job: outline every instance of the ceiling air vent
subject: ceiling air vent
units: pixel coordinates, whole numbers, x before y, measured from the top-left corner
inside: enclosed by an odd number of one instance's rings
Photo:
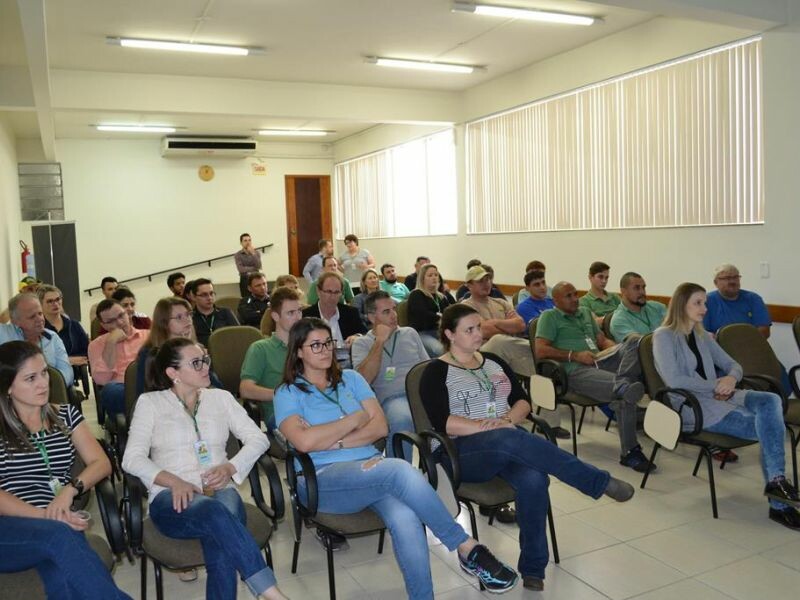
[[[161,154],[165,157],[194,156],[211,156],[223,158],[242,158],[255,155],[257,147],[257,141],[248,138],[226,137],[209,137],[205,138],[183,137],[165,137],[162,139]]]

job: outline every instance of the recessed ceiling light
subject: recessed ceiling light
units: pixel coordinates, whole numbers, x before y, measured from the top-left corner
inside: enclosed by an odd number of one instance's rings
[[[153,40],[117,37],[106,37],[107,44],[119,45],[125,47],[159,50],[201,53],[244,56],[251,54],[264,54],[264,48],[247,47],[197,43],[189,43],[161,40]]]
[[[483,15],[507,18],[554,23],[589,26],[601,19],[589,16],[531,9],[462,2],[455,2],[451,11],[466,12]]]
[[[367,57],[366,61],[372,64],[385,67],[409,69],[464,74],[470,74],[477,70],[483,68],[477,66],[427,61],[423,61],[378,57]]]
[[[113,132],[149,133],[174,133],[177,129],[171,126],[157,125],[97,125],[95,126],[98,131]]]
[[[307,137],[319,137],[327,135],[334,132],[322,130],[297,130],[275,129],[267,129],[258,131],[259,135],[266,136],[284,136]]]

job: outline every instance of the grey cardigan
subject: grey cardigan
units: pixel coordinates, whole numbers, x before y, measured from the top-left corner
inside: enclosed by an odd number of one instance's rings
[[[690,348],[685,335],[670,328],[660,327],[653,334],[653,350],[656,369],[666,385],[670,387],[684,389],[692,393],[698,400],[702,409],[704,430],[720,421],[730,412],[743,406],[746,391],[737,389],[728,401],[719,401],[713,397],[718,378],[716,374],[718,370],[740,381],[743,374],[742,368],[724,351],[710,334],[698,335],[694,332],[699,352],[702,358],[704,370],[708,378],[702,378],[696,369],[697,363],[695,355]],[[682,416],[683,429],[692,429],[694,425],[694,417],[691,411],[683,411]],[[681,397],[671,395],[671,400],[676,409]]]

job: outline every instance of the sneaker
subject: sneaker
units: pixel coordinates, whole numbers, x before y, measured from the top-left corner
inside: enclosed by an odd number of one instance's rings
[[[512,589],[517,583],[518,575],[512,568],[498,560],[483,544],[477,544],[470,552],[466,560],[459,555],[459,562],[462,570],[478,578],[488,592],[493,593],[503,593]]]
[[[563,427],[558,426],[556,427],[552,427],[551,430],[557,439],[570,439],[571,435],[570,431]]]
[[[735,463],[739,461],[739,457],[734,451],[730,450],[719,450],[712,453],[712,458],[717,461],[724,463]]]
[[[642,452],[641,446],[637,445],[626,454],[620,458],[620,464],[642,473],[649,471],[652,472],[658,468],[655,463],[651,463]]]
[[[763,493],[771,499],[784,503],[796,506],[800,506],[800,498],[795,487],[785,477],[781,476],[774,479],[767,484]]]
[[[504,505],[493,509],[487,507],[481,506],[479,510],[480,514],[484,516],[491,516],[493,512],[496,520],[501,523],[507,524],[516,523],[516,513],[514,509],[507,505]]]
[[[349,549],[349,544],[344,537],[334,533],[326,533],[317,527],[315,534],[315,536],[322,546],[327,549],[327,544],[330,543],[332,552],[343,551]]]
[[[535,591],[543,591],[544,587],[544,579],[533,576],[523,576],[523,587],[530,590]]]
[[[788,528],[796,530],[800,530],[800,513],[795,509],[791,507],[788,507],[784,509],[779,509],[769,508],[769,518],[774,521]]]

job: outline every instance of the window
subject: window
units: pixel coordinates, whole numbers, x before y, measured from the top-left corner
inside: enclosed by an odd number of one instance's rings
[[[457,212],[454,139],[452,129],[396,146],[362,157],[335,165],[335,203],[337,239],[354,232],[360,238],[401,237],[456,234],[457,230]]]
[[[761,39],[756,37],[649,68],[466,124],[467,233],[483,233],[764,223],[764,198],[762,172],[761,75]]]

